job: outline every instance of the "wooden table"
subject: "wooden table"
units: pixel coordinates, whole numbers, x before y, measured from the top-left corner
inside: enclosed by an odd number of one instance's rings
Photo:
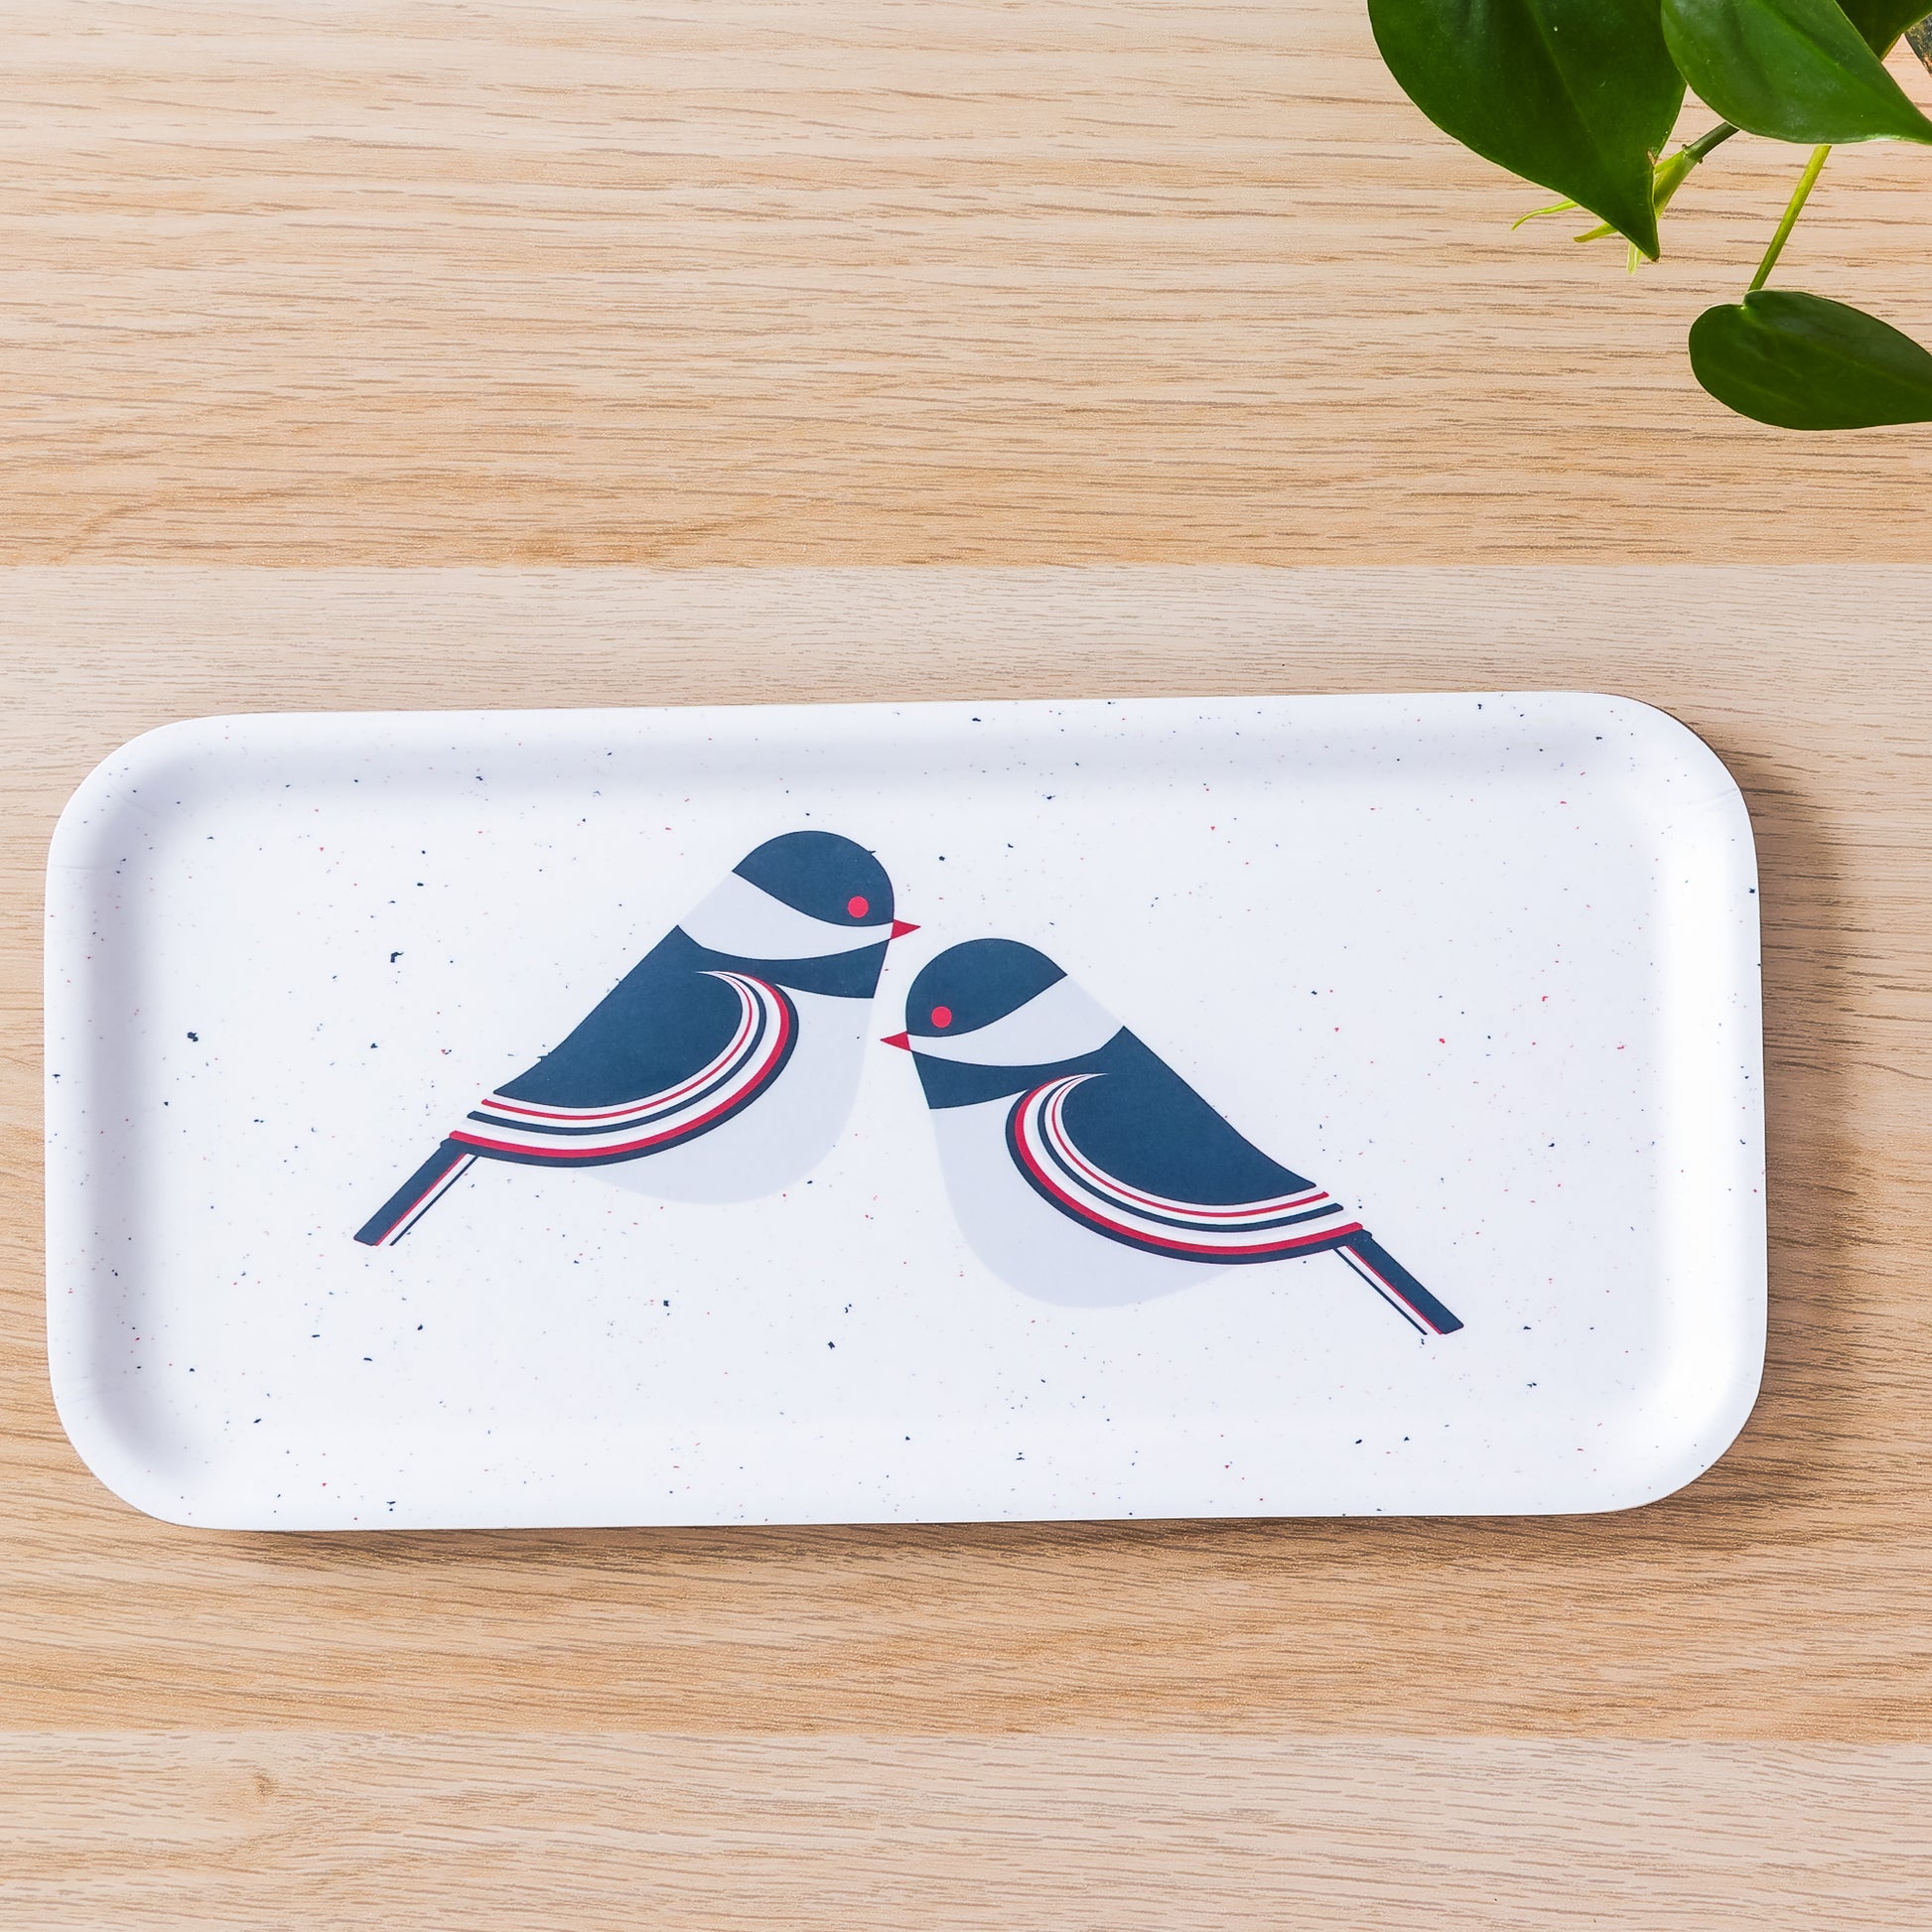
[[[1336,1927],[1922,1928],[1932,1917],[1932,1564],[1922,1492],[1932,1438],[1927,1217],[1928,671],[1920,434],[1782,440],[1708,408],[1682,365],[1688,316],[1736,285],[1790,167],[1738,142],[1643,276],[1504,222],[1526,197],[1433,135],[1393,94],[1352,4],[605,4],[24,5],[0,83],[4,441],[0,441],[0,1926]],[[184,1532],[132,1515],[78,1466],[46,1395],[38,1225],[38,871],[58,803],[95,758],[152,723],[220,710],[1433,687],[1587,684],[1661,702],[1712,738],[1751,799],[1764,874],[1774,1297],[1765,1397],[1737,1449],[1691,1491],[1641,1512],[1599,1519],[268,1538]],[[1841,156],[1788,259],[1803,278],[1932,334],[1921,157],[1875,149]]]

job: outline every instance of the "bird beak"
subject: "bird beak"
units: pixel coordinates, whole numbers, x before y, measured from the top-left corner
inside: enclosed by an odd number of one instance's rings
[[[916,923],[895,918],[892,922],[889,942],[907,935],[920,929]]]
[[[882,1042],[907,1051],[911,1050],[909,1035],[904,1031],[900,1033],[883,1037]]]

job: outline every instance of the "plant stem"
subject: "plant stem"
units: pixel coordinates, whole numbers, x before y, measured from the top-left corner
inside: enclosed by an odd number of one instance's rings
[[[1735,125],[1725,122],[1722,122],[1695,141],[1687,143],[1682,151],[1700,162],[1724,142],[1739,131]]]
[[[1828,144],[1816,148],[1792,195],[1780,223],[1749,286],[1751,293],[1761,289],[1766,283],[1815,185],[1832,148]]]

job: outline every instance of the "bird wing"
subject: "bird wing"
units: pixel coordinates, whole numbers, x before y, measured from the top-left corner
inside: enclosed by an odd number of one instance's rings
[[[615,1108],[675,1086],[710,1063],[739,1028],[742,1009],[737,993],[707,968],[725,967],[756,974],[756,969],[704,952],[679,928],[672,928],[544,1057],[496,1090],[507,1100],[554,1108]]]
[[[1035,1190],[1061,1212],[1126,1245],[1182,1258],[1230,1263],[1257,1262],[1337,1246],[1363,1226],[1323,1189],[1261,1153],[1137,1040],[1117,1069],[1060,1075],[1022,1093],[1008,1114],[1007,1139],[1014,1161]]]
[[[496,1158],[551,1164],[601,1164],[639,1158],[691,1139],[748,1106],[781,1071],[796,1041],[799,1016],[783,989],[748,974],[716,969],[703,977],[721,983],[736,996],[737,1015],[725,1039],[700,1066],[661,1086],[615,1103],[572,1105],[526,1097],[549,1061],[486,1097],[449,1139]],[[576,1041],[592,1024],[588,1020],[571,1038]]]

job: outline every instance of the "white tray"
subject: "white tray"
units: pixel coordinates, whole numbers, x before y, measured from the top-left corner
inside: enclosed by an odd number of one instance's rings
[[[86,1462],[123,1498],[165,1519],[240,1529],[1606,1510],[1654,1499],[1704,1471],[1742,1427],[1760,1377],[1765,1283],[1756,898],[1747,813],[1718,759],[1666,715],[1615,697],[1525,695],[242,718],[171,726],[125,747],[82,784],[56,833],[47,898],[50,1358],[62,1418]]]

